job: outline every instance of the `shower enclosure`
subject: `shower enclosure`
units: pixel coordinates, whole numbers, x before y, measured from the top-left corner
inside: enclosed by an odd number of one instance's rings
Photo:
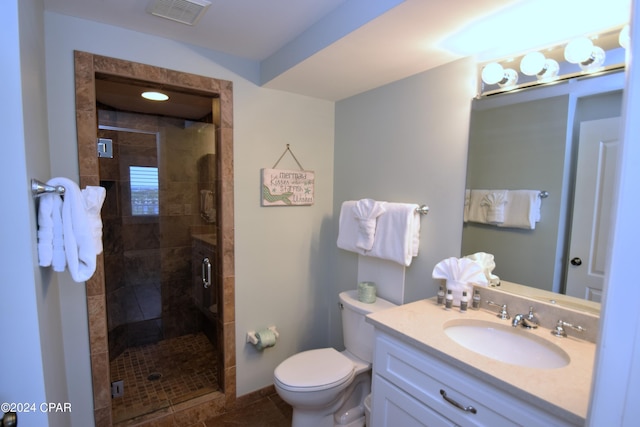
[[[192,425],[234,406],[236,401],[235,312],[234,307],[235,277],[233,174],[233,84],[229,81],[78,51],[74,51],[76,123],[80,187],[103,184],[110,188],[102,210],[106,215],[103,239],[107,250],[111,233],[117,233],[113,241],[121,246],[131,244],[127,257],[106,251],[98,257],[95,274],[86,282],[86,295],[94,418],[96,427],[131,424],[118,422],[118,404],[131,396],[137,387],[165,402],[163,409],[136,418],[135,425]],[[148,199],[147,189],[136,188],[137,197],[131,200],[131,168],[115,177],[100,176],[100,165],[108,159],[98,158],[97,151],[104,152],[98,138],[98,108],[113,114],[120,112],[139,112],[140,95],[123,97],[116,92],[102,90],[101,84],[106,81],[171,91],[172,100],[177,100],[170,113],[143,111],[143,117],[154,120],[179,118],[183,125],[170,125],[195,132],[200,126],[190,126],[191,122],[203,122],[213,125],[216,150],[207,152],[216,160],[215,185],[201,217],[200,188],[196,187],[190,201],[170,198],[182,196],[180,191],[164,193],[163,168],[166,159],[169,163],[166,186],[173,182],[173,174],[183,170],[195,171],[198,165],[174,164],[164,157],[178,154],[162,151],[162,132],[157,128],[140,128],[131,121],[106,123],[113,128],[99,131],[128,132],[127,138],[150,134],[159,135],[155,138],[158,173],[158,209],[156,235],[144,235],[154,228],[145,222],[152,216],[135,215],[132,206],[128,221],[115,219],[118,212]],[[192,361],[201,355],[209,368],[215,369],[218,390],[195,398],[168,396],[166,390],[157,388],[158,384],[166,384],[173,376],[206,378],[206,374],[189,374],[195,369],[177,362]],[[107,301],[127,282],[115,280],[116,286],[107,283],[108,269],[115,278],[129,276],[142,280],[136,289],[120,289],[121,294],[135,295],[139,322],[129,322],[126,316],[108,320]],[[195,239],[215,247],[211,269],[213,291],[208,296],[202,280],[202,260],[183,262],[189,249],[183,245],[188,239],[192,253],[197,253]],[[120,372],[112,362],[128,352],[130,365],[146,368],[145,375],[136,372],[134,381],[125,382],[119,388]],[[160,347],[161,361],[170,361],[169,365],[159,366],[147,358],[149,346]],[[160,341],[129,347],[124,340],[142,337],[151,340],[155,332]],[[142,264],[147,261],[160,266],[159,270],[143,265],[139,274],[125,268],[125,262]],[[143,290],[156,292],[143,280],[156,275],[160,276],[159,293],[147,294]],[[178,336],[182,327],[200,323],[202,331]],[[142,251],[159,252],[159,262],[148,260]],[[176,302],[192,298],[190,309],[179,309]],[[137,164],[143,169],[133,171],[135,180],[152,164]],[[159,242],[156,249],[141,246],[145,239]],[[139,301],[144,301],[157,311],[144,312]],[[193,228],[177,227],[178,222],[186,223],[188,217]],[[181,341],[195,335],[199,338],[195,343]],[[211,206],[215,207],[215,223],[207,222],[212,216]],[[211,113],[187,115],[201,110],[203,106]],[[175,355],[165,351],[166,347],[181,350]],[[185,279],[186,269],[190,269],[196,275]],[[195,383],[187,385],[197,393],[200,385]],[[109,328],[115,337],[109,345]],[[122,350],[114,359],[110,353],[110,346],[116,354]],[[199,283],[198,293],[194,292],[193,283]],[[191,209],[191,215],[177,215],[181,210],[183,214]],[[113,155],[118,154],[120,147],[117,143]],[[136,333],[143,328],[150,328],[142,334]],[[142,351],[131,355],[132,348]],[[182,373],[174,376],[172,368]],[[121,311],[125,303],[117,303]],[[112,106],[117,102],[122,105],[118,108]]]
[[[123,111],[108,105],[98,104],[98,136],[102,151],[98,162],[100,185],[106,188],[107,194],[103,208],[104,267],[113,423],[135,418],[208,393],[218,390],[216,354],[217,338],[218,289],[216,269],[216,133],[209,114],[197,120]],[[97,82],[98,92],[103,87]]]

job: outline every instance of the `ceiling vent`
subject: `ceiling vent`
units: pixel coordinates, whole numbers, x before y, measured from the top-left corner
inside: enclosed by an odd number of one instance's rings
[[[189,25],[195,25],[200,18],[206,11],[211,4],[209,1],[203,0],[154,0],[149,6],[147,11],[153,15]]]

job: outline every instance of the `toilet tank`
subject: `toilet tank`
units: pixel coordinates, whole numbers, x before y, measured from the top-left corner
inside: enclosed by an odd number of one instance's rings
[[[372,304],[360,302],[358,299],[358,290],[341,292],[339,295],[341,306],[341,310],[343,334],[345,348],[352,354],[365,361],[371,363],[373,358],[374,329],[372,325],[366,322],[365,316],[370,313],[394,307],[397,305],[383,299],[379,298]]]

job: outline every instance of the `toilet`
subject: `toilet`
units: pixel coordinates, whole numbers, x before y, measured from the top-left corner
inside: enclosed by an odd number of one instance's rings
[[[365,423],[364,401],[371,391],[371,365],[373,358],[374,330],[372,325],[366,323],[365,316],[369,313],[395,307],[395,304],[378,297],[372,304],[359,302],[357,289],[340,293],[339,297],[341,308],[344,343],[346,349],[340,352],[332,348],[323,348],[306,351],[293,355],[278,365],[274,372],[274,385],[279,396],[293,408],[292,427],[362,427]]]

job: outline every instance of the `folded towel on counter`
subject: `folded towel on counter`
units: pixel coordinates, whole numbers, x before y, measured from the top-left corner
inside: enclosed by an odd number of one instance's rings
[[[439,262],[433,269],[432,276],[435,279],[442,279],[446,280],[447,290],[452,290],[453,300],[453,305],[459,306],[463,291],[466,291],[470,299],[473,285],[487,286],[488,282],[483,269],[480,264],[469,258],[462,258],[450,257]]]
[[[388,202],[384,203],[385,212],[377,217],[375,236],[371,250],[365,250],[357,245],[361,226],[353,213],[356,201],[345,201],[342,205],[340,214],[337,244],[339,248],[364,255],[393,261],[405,266],[410,266],[413,257],[417,256],[419,247],[420,225],[420,218],[416,210],[417,204],[392,203]]]
[[[96,245],[90,219],[86,209],[82,192],[74,182],[67,178],[57,177],[48,181],[48,185],[61,185],[65,187],[64,200],[62,204],[62,223],[64,246],[64,251],[66,259],[66,266],[75,282],[85,282],[92,276],[96,268]],[[61,271],[59,266],[54,266],[54,271]]]
[[[386,202],[380,202],[370,199],[363,199],[356,202],[353,208],[354,215],[358,223],[358,233],[356,243],[357,247],[364,250],[371,250],[374,243],[377,221],[378,217],[385,212],[385,208]]]
[[[480,205],[486,208],[486,223],[498,224],[504,222],[505,209],[505,205],[507,202],[507,190],[494,190],[496,191],[491,191],[484,195],[480,203]]]
[[[106,188],[99,186],[88,186],[82,190],[82,194],[92,238],[95,246],[96,254],[100,254],[103,250],[102,237],[102,232],[103,226],[100,213],[106,196]]]
[[[474,261],[480,265],[484,273],[487,280],[488,284],[494,286],[499,284],[500,280],[498,276],[493,274],[492,273],[495,268],[496,264],[495,265],[494,255],[488,253],[482,252],[478,252],[464,257],[470,259]]]
[[[539,196],[540,190],[508,190],[503,222],[497,225],[500,227],[505,227],[529,229],[535,229],[536,223],[540,221],[540,217],[541,200]]]

